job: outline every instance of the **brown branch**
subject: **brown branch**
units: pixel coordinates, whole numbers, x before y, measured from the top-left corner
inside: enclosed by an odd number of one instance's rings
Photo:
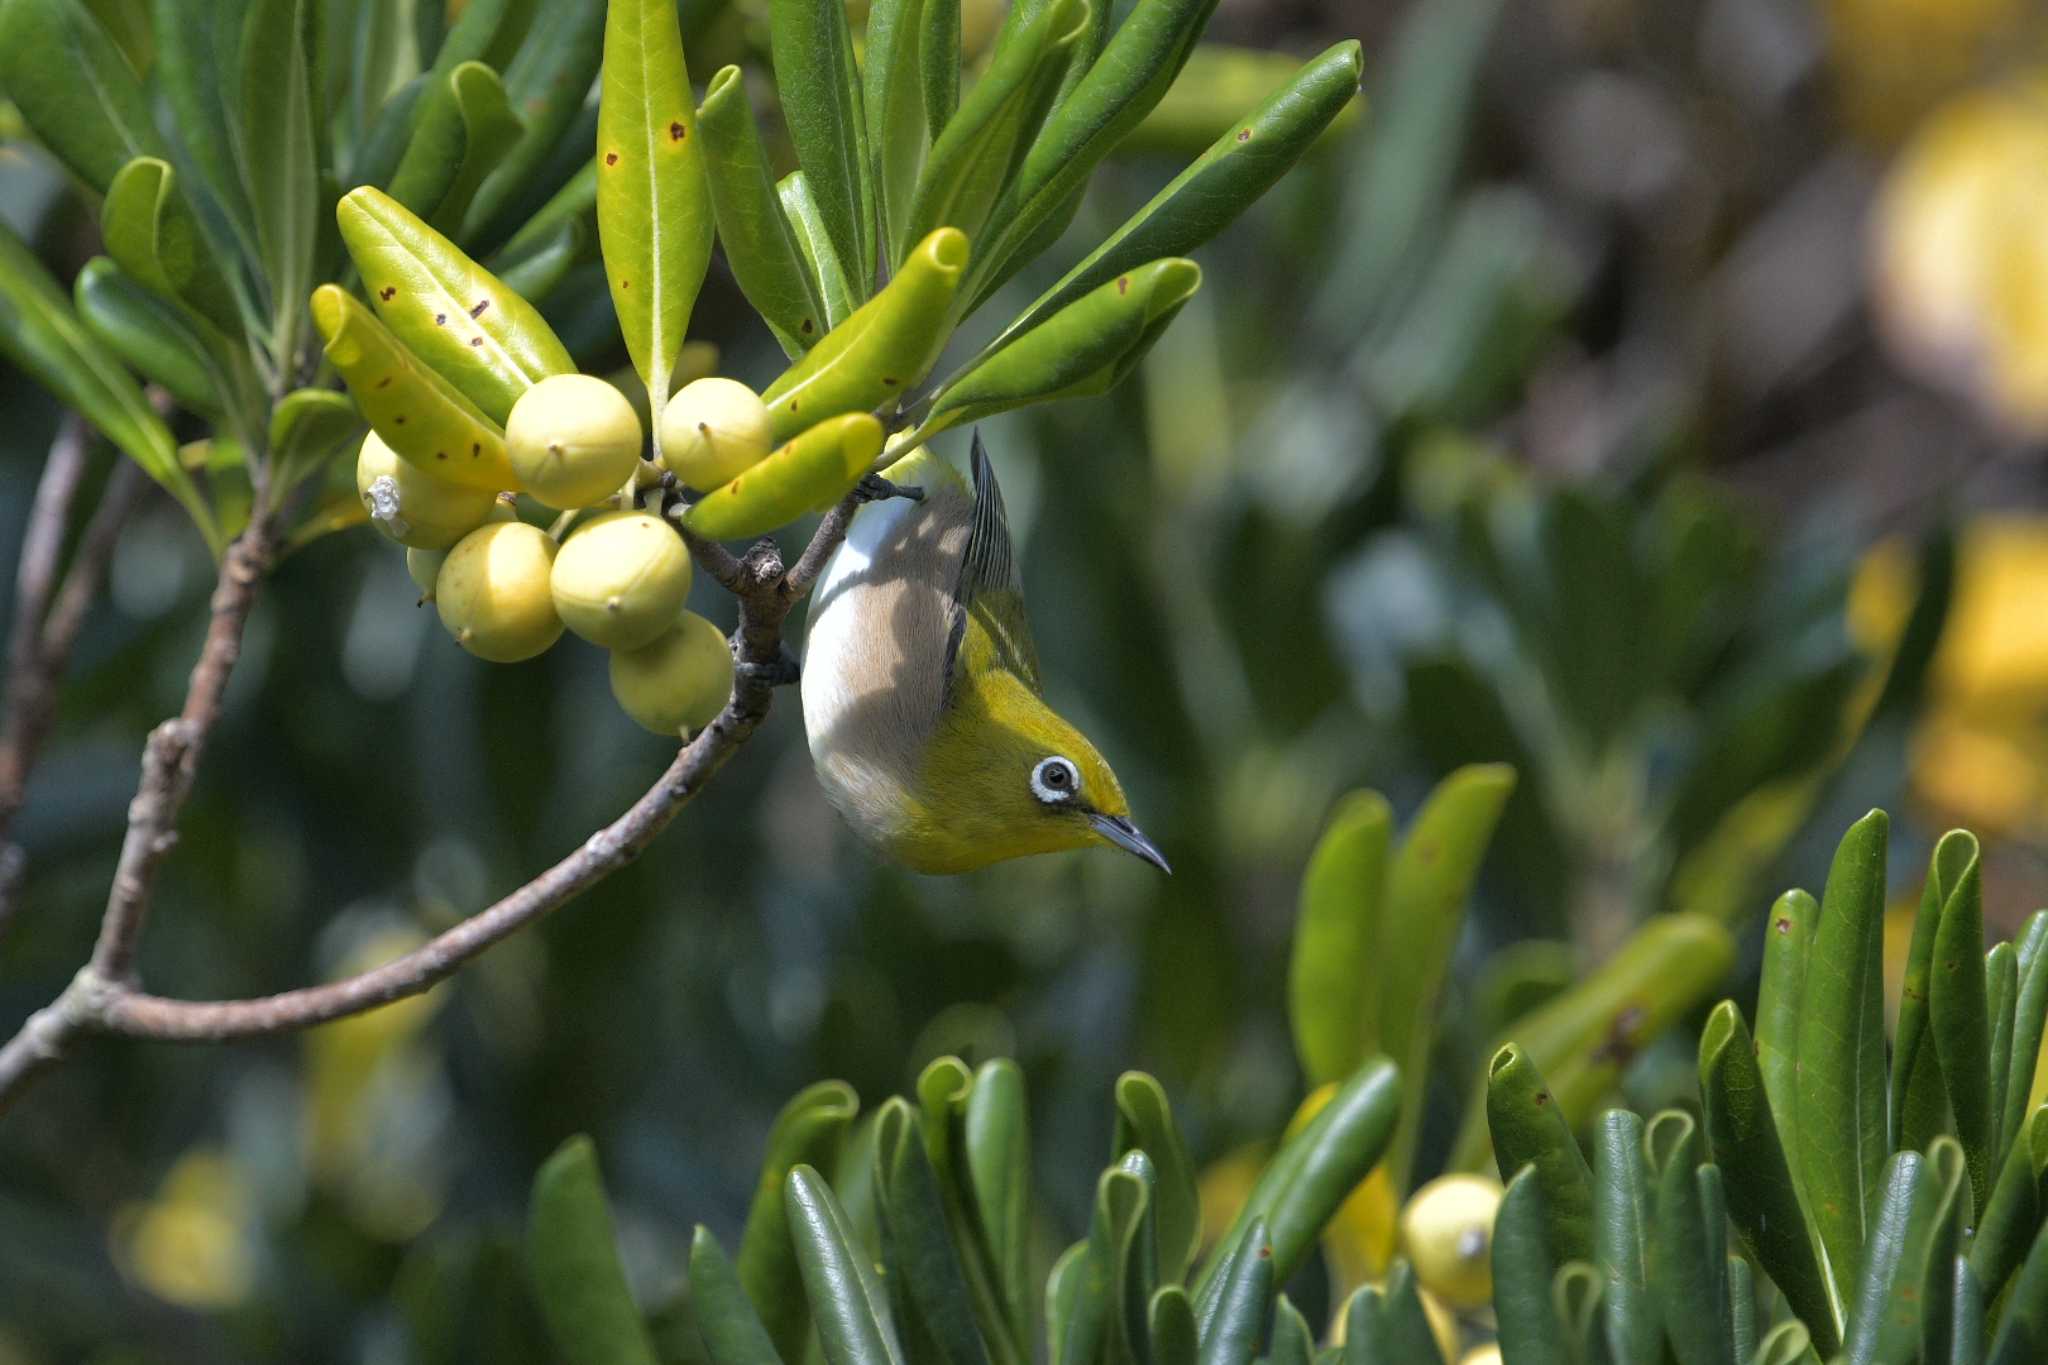
[[[624,814],[533,880],[409,954],[342,981],[255,999],[211,1002],[185,1001],[143,994],[131,983],[132,953],[156,863],[163,857],[209,719],[195,702],[152,734],[121,865],[128,871],[132,851],[141,874],[127,895],[118,876],[94,959],[52,1004],[37,1012],[0,1051],[0,1112],[4,1112],[31,1079],[63,1059],[78,1036],[99,1033],[165,1041],[224,1041],[296,1030],[361,1012],[424,991],[503,938],[539,920],[636,858],[746,741],[769,712],[774,686],[783,676],[781,628],[816,578],[788,574],[773,540],[760,541],[743,556],[686,536],[699,565],[729,587],[739,599],[740,623],[734,635],[735,683],[726,705],[708,727],[684,746],[661,779]],[[238,634],[248,608],[231,583],[232,550],[215,599],[215,621],[193,683],[197,697],[218,637]],[[850,500],[843,514],[826,517],[799,562],[821,565],[843,539],[852,511]]]

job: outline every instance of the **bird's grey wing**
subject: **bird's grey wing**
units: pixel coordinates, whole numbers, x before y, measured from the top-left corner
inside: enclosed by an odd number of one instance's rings
[[[949,688],[961,661],[970,619],[987,632],[994,665],[1011,671],[1035,691],[1040,690],[1038,661],[1025,607],[1023,591],[1001,492],[988,454],[977,430],[972,443],[973,501],[969,535],[952,598],[952,620],[946,659],[946,672]]]

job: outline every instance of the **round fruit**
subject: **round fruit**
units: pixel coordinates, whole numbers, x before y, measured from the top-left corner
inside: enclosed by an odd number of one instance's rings
[[[552,508],[565,509],[588,507],[619,490],[637,468],[642,442],[642,426],[628,399],[614,386],[599,378],[578,374],[545,377],[516,400],[507,420],[507,455],[525,491]]]
[[[1427,1183],[1410,1198],[1400,1217],[1402,1242],[1421,1284],[1456,1309],[1471,1309],[1491,1300],[1491,1240],[1494,1220],[1502,1195],[1502,1186],[1488,1178],[1471,1175],[1447,1175]]]
[[[447,556],[447,551],[407,548],[406,563],[409,574],[421,592],[420,605],[435,601],[437,576]],[[514,494],[500,493],[485,522],[509,522],[517,519]]]
[[[772,446],[770,414],[761,397],[741,382],[713,376],[693,381],[671,398],[661,417],[662,455],[664,463],[685,485],[706,493],[726,483],[766,457]]]
[[[398,456],[373,431],[362,441],[357,464],[358,494],[373,524],[388,537],[412,549],[445,550],[485,521],[494,506],[496,494],[488,490],[469,488],[439,480]]]
[[[610,661],[610,679],[615,698],[630,717],[648,730],[664,735],[690,734],[704,727],[718,714],[731,694],[733,667],[729,646],[716,624],[686,610],[671,629],[639,649],[613,652]]]
[[[674,624],[688,594],[692,578],[692,563],[679,534],[660,517],[641,511],[619,511],[599,515],[572,532],[555,558],[551,579],[554,604],[566,627],[580,636],[607,649],[634,649],[647,644]]]
[[[554,607],[550,581],[557,543],[538,527],[514,521],[484,525],[464,538],[448,554],[436,581],[435,600],[441,621],[463,647],[476,656],[494,662],[517,662],[545,652],[560,636],[564,627]]]

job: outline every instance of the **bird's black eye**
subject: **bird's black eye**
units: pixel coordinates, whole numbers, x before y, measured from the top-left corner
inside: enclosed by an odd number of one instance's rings
[[[1071,800],[1080,789],[1080,775],[1071,760],[1056,755],[1040,760],[1032,772],[1031,783],[1034,795],[1045,804],[1058,804]]]

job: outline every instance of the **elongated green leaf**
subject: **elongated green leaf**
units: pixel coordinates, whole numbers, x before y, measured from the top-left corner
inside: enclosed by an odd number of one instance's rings
[[[769,0],[771,55],[784,115],[799,164],[836,258],[845,264],[853,303],[865,300],[872,291],[877,259],[873,205],[868,184],[869,148],[851,36],[844,7],[805,0]]]
[[[982,297],[988,284],[1000,285],[1023,262],[1020,248],[1077,196],[1100,160],[1123,140],[1163,98],[1190,55],[1215,6],[1215,0],[1140,0],[1033,139],[992,221],[997,226],[985,251],[979,252],[969,285],[969,297]],[[1101,4],[1092,12],[1106,23],[1109,5]]]
[[[786,1212],[807,1294],[814,1308],[816,1328],[828,1365],[904,1365],[904,1358],[891,1326],[886,1299],[849,1230],[838,1202],[823,1179],[808,1165],[799,1165],[790,1171],[784,1190]]]
[[[1148,1313],[1152,1365],[1197,1365],[1199,1348],[1192,1303],[1185,1288],[1178,1284],[1166,1284],[1155,1292]]]
[[[388,95],[354,153],[350,165],[351,179],[359,183],[389,185],[410,144],[416,119],[427,93],[438,78],[427,72],[422,72],[403,83]]]
[[[1987,1365],[2030,1365],[2048,1358],[2048,1222],[2038,1230],[2024,1262],[2006,1296],[2004,1312],[1987,1358]]]
[[[850,268],[833,245],[817,200],[804,174],[800,170],[784,177],[777,185],[778,196],[796,244],[825,309],[825,326],[834,327],[851,315],[857,302],[865,300],[866,289],[858,289]]]
[[[784,1105],[771,1128],[737,1258],[740,1281],[764,1318],[778,1353],[785,1361],[800,1361],[812,1322],[798,1263],[797,1249],[786,1214],[785,1188],[790,1171],[799,1166],[830,1167],[858,1110],[858,1098],[845,1082],[825,1081],[806,1088]]]
[[[924,0],[878,0],[870,6],[865,33],[863,106],[871,180],[882,240],[893,244],[905,239],[913,194],[928,144],[926,95],[921,83],[920,46],[926,29]]]
[[[341,232],[380,318],[402,342],[493,420],[502,423],[519,396],[540,379],[576,370],[573,359],[535,308],[394,199],[371,187],[360,187],[343,198],[336,212]]]
[[[518,220],[499,221],[534,203],[532,180],[549,165],[583,108],[586,96],[601,69],[606,6],[602,0],[549,0],[537,9],[530,32],[503,70],[503,88],[524,130],[477,190],[464,219],[460,240],[501,239]]]
[[[1984,957],[1984,987],[1989,1029],[1988,1069],[1987,1158],[1993,1171],[2002,1159],[2011,1135],[2004,1129],[2005,1091],[2009,1075],[2015,1025],[2014,1014],[2018,985],[2017,952],[2010,942],[1994,945]]]
[[[78,179],[103,194],[121,168],[137,156],[163,157],[166,152],[150,115],[148,99],[132,66],[95,15],[78,0],[9,0],[0,7],[0,84],[38,138]]]
[[[1929,982],[1928,1025],[1955,1133],[1968,1159],[1977,1206],[1988,1201],[1995,1160],[1989,1056],[1990,1035],[1986,996],[1981,878],[1977,842],[1966,832],[1954,831],[1937,844],[1929,875],[1940,891],[1939,923],[1935,934]]]
[[[1822,1351],[1835,1350],[1845,1321],[1841,1302],[1827,1268],[1825,1246],[1803,1209],[1770,1107],[1748,1029],[1734,1003],[1726,1000],[1713,1011],[1701,1036],[1699,1065],[1704,1124],[1712,1157],[1723,1171],[1730,1216],[1747,1247],[1812,1332]]]
[[[1000,47],[987,72],[973,86],[936,140],[918,178],[902,235],[892,243],[899,258],[935,229],[951,226],[979,241],[1014,166],[1027,149],[1075,45],[1086,34],[1090,0],[1049,0],[1018,26],[1014,41]]]
[[[1999,1130],[2008,1146],[2017,1140],[2032,1092],[2033,1077],[2041,1050],[2044,1026],[2048,1026],[2048,909],[2030,915],[2017,936],[2017,984],[2014,1011],[2014,1027],[2004,1091],[2005,1101]]]
[[[920,440],[950,428],[1033,403],[1106,392],[1129,373],[1201,283],[1201,270],[1191,260],[1165,259],[1138,266],[1079,299],[1040,326],[980,360],[947,381],[934,398],[932,410],[920,427]]]
[[[1401,1087],[1396,1069],[1384,1059],[1374,1059],[1352,1075],[1303,1129],[1284,1142],[1255,1184],[1240,1214],[1195,1283],[1198,1320],[1206,1325],[1215,1306],[1221,1268],[1251,1236],[1255,1223],[1270,1243],[1275,1281],[1285,1283],[1343,1200],[1384,1156],[1399,1111]]]
[[[561,225],[555,234],[536,249],[503,268],[499,275],[500,283],[514,294],[536,305],[545,303],[579,265],[595,260],[595,225],[591,219],[571,219]]]
[[[924,0],[921,10],[923,31],[919,41],[919,84],[923,98],[928,139],[935,141],[944,130],[958,106],[962,51],[961,0]]]
[[[1922,1305],[1919,1300],[1920,1272],[1939,1196],[1920,1153],[1900,1152],[1889,1161],[1881,1197],[1875,1205],[1861,1268],[1861,1279],[1845,1345],[1849,1365],[1900,1365],[1917,1359],[1922,1335]]]
[[[2037,1108],[2009,1148],[1990,1197],[1979,1218],[1968,1255],[1976,1277],[1988,1298],[1997,1298],[2007,1278],[2020,1263],[2036,1230],[2048,1219],[2048,1181],[2043,1180],[2043,1171],[2048,1169],[2048,1103]]]
[[[1749,1359],[1750,1365],[1819,1365],[1819,1357],[1813,1348],[1810,1334],[1804,1324],[1795,1318],[1780,1323],[1765,1335]]]
[[[314,279],[314,257],[321,230],[322,204],[320,132],[323,127],[312,59],[317,36],[316,0],[249,0],[240,48],[240,112],[238,146],[242,183],[251,205],[272,312],[270,344],[274,356],[294,356],[306,297]]]
[[[698,1333],[711,1365],[781,1365],[781,1359],[729,1259],[710,1232],[700,1225],[694,1232],[689,1265],[691,1303]]]
[[[1378,920],[1384,905],[1386,872],[1391,840],[1391,807],[1377,792],[1361,791],[1348,794],[1333,812],[1304,872],[1290,961],[1289,1006],[1293,1038],[1308,1086],[1316,1087],[1349,1073],[1378,1045],[1378,1011],[1368,991]]]
[[[1649,1277],[1649,1174],[1643,1155],[1643,1122],[1637,1114],[1615,1108],[1596,1120],[1593,1142],[1593,1236],[1596,1260],[1606,1278],[1603,1319],[1610,1351],[1616,1360],[1649,1360],[1656,1355],[1663,1336],[1658,1302],[1651,1295]]]
[[[887,1287],[907,1359],[914,1365],[984,1365],[988,1359],[971,1306],[965,1272],[952,1244],[945,1200],[925,1146],[916,1113],[906,1100],[890,1099],[878,1113],[873,1160],[881,1216],[883,1261],[891,1270]]]
[[[1573,1134],[1558,1109],[1540,1073],[1519,1046],[1510,1043],[1495,1053],[1488,1066],[1485,1110],[1496,1160],[1504,1180],[1528,1166],[1533,1167],[1542,1195],[1547,1243],[1555,1263],[1586,1258],[1593,1253],[1593,1196],[1591,1172]]]
[[[102,208],[101,230],[109,254],[124,270],[147,288],[191,306],[231,338],[240,336],[242,316],[228,284],[214,265],[209,247],[178,189],[170,164],[157,158],[143,157],[129,162],[114,176]]]
[[[1803,998],[1799,1036],[1799,1093],[1795,1133],[1805,1205],[1824,1244],[1838,1299],[1846,1301],[1859,1281],[1861,1248],[1881,1177],[1886,1147],[1885,1043],[1882,1016],[1881,928],[1884,907],[1887,818],[1874,810],[1851,827],[1838,848],[1823,897]]]
[[[1951,1322],[1948,1329],[1945,1356],[1931,1349],[1926,1359],[1938,1365],[1981,1365],[1985,1357],[1988,1333],[1987,1296],[1966,1259],[1957,1259],[1954,1263]]]
[[[1151,1197],[1155,1175],[1144,1151],[1132,1151],[1104,1176],[1098,1186],[1098,1212],[1091,1229],[1091,1240],[1100,1228],[1110,1272],[1110,1288],[1105,1336],[1109,1365],[1144,1365],[1149,1338],[1148,1315],[1150,1297],[1158,1282],[1158,1246]]]
[[[825,334],[825,312],[815,279],[798,248],[795,235],[782,206],[748,101],[740,67],[728,65],[712,77],[697,119],[706,146],[708,185],[717,220],[718,234],[737,283],[793,358],[811,347]]]
[[[610,292],[630,356],[649,393],[657,462],[660,456],[660,420],[692,308],[709,261],[715,227],[676,10],[671,0],[611,0],[607,14],[597,144],[597,210],[600,239]]]
[[[1622,1365],[1612,1359],[1601,1325],[1605,1280],[1598,1266],[1586,1261],[1572,1261],[1561,1267],[1553,1281],[1552,1293],[1556,1316],[1562,1325],[1564,1340],[1576,1365]]]
[[[1793,889],[1780,896],[1767,919],[1756,1031],[1759,1066],[1773,1113],[1788,1119],[1796,1113],[1798,1024],[1806,974],[1819,907],[1810,894]],[[1795,1169],[1793,1174],[1796,1185],[1800,1173]]]
[[[964,1126],[965,1164],[974,1202],[975,1220],[1001,1296],[1012,1339],[1022,1344],[1030,1341],[1033,1288],[1030,1253],[1030,1149],[1024,1076],[1015,1062],[998,1058],[980,1067],[967,1101]]]
[[[1384,1291],[1378,1285],[1368,1284],[1355,1292],[1341,1310],[1345,1329],[1345,1338],[1339,1360],[1342,1365],[1391,1365],[1393,1357],[1389,1338]]]
[[[1935,940],[1940,924],[1944,891],[1936,870],[1940,861],[1939,844],[1923,889],[1901,981],[1901,995],[1892,1053],[1889,1090],[1891,1146],[1896,1149],[1917,1150],[1948,1127],[1947,1101],[1930,1024],[1930,1002]],[[1964,849],[1960,842],[1951,849]]]
[[[1946,1137],[1931,1145],[1927,1155],[1936,1202],[1928,1235],[1918,1259],[1922,1329],[1917,1351],[1920,1359],[1940,1362],[1954,1339],[1958,1270],[1967,1272],[1967,1264],[1958,1257],[1968,1227],[1974,1220],[1972,1198],[1965,1154],[1954,1140]]]
[[[227,229],[215,246],[224,249],[230,241],[239,244],[242,255],[256,255],[254,219],[239,176],[233,120],[239,117],[239,52],[247,0],[219,0],[196,6],[185,0],[152,0],[152,30],[158,46],[152,76],[175,118],[180,143],[204,192],[193,197],[212,201]]]
[[[241,396],[228,371],[226,353],[213,347],[196,322],[178,306],[149,291],[107,257],[97,257],[87,263],[74,282],[74,300],[80,320],[115,355],[146,378],[164,386],[182,405],[214,417],[237,405]]]
[[[1116,1117],[1114,1147],[1119,1158],[1131,1150],[1144,1150],[1156,1173],[1152,1201],[1157,1224],[1161,1278],[1170,1282],[1182,1280],[1199,1246],[1201,1232],[1196,1170],[1172,1114],[1162,1086],[1148,1074],[1132,1071],[1119,1076],[1115,1089]]]
[[[455,232],[483,180],[519,140],[522,131],[498,74],[479,62],[467,62],[427,85],[415,114],[411,138],[390,182],[389,197],[418,217],[446,231]]]
[[[594,227],[598,164],[594,156],[536,212],[492,257],[493,266],[500,272],[542,250],[571,222],[589,221]]]
[[[1045,1294],[1046,1345],[1050,1365],[1093,1365],[1099,1355],[1101,1343],[1101,1309],[1103,1279],[1099,1268],[1090,1264],[1087,1238],[1068,1247],[1056,1261],[1048,1277]]]
[[[1747,1362],[1755,1355],[1759,1342],[1759,1328],[1757,1294],[1754,1271],[1750,1261],[1742,1255],[1730,1254],[1725,1259],[1733,1353],[1731,1359],[1738,1363]],[[1726,1207],[1724,1198],[1722,1204],[1723,1215]]]
[[[1566,1359],[1552,1303],[1551,1288],[1556,1264],[1550,1249],[1540,1175],[1533,1162],[1518,1169],[1509,1181],[1495,1219],[1491,1252],[1495,1310],[1503,1356],[1530,1365],[1563,1365]]]
[[[618,1257],[615,1234],[592,1145],[587,1137],[576,1137],[557,1150],[536,1176],[528,1224],[528,1258],[538,1299],[558,1350],[571,1365],[655,1365],[654,1355]]]
[[[1282,1278],[1276,1272],[1274,1253],[1263,1217],[1255,1217],[1245,1224],[1243,1235],[1227,1245],[1228,1253],[1219,1248],[1219,1265],[1211,1279],[1215,1290],[1198,1294],[1199,1365],[1249,1365],[1256,1351],[1276,1283]],[[1200,1303],[1204,1298],[1211,1304],[1206,1313]]]
[[[1434,1333],[1420,1299],[1412,1266],[1404,1260],[1397,1260],[1387,1277],[1382,1312],[1388,1361],[1414,1362],[1418,1365],[1440,1365],[1443,1359]]]
[[[210,511],[178,459],[175,441],[131,377],[80,322],[59,287],[13,230],[0,220],[0,352],[95,426],[182,503],[216,553],[223,547]]]
[[[1246,117],[1004,329],[989,350],[1029,330],[1067,304],[1144,261],[1186,254],[1219,232],[1291,168],[1333,117],[1356,95],[1363,58],[1358,42],[1339,43],[1308,63],[1295,78]],[[970,299],[969,311],[983,299]]]
[[[359,302],[334,285],[323,285],[313,296],[311,311],[325,345],[324,355],[344,378],[357,405],[376,433],[395,453],[440,479],[470,487],[501,491],[519,487],[506,455],[504,432],[441,376],[426,366]]]
[[[1703,1191],[1702,1143],[1693,1119],[1681,1111],[1665,1111],[1651,1121],[1642,1144],[1651,1169],[1652,1189],[1646,1264],[1647,1287],[1678,1365],[1717,1365],[1732,1358],[1727,1281],[1728,1259],[1718,1240],[1726,1219],[1719,1197],[1718,1169],[1708,1183],[1714,1188],[1712,1220],[1708,1211],[1709,1197]]]
[[[1272,1365],[1314,1365],[1315,1336],[1301,1313],[1283,1292],[1276,1302],[1270,1345],[1264,1357]]]
[[[891,283],[836,327],[762,392],[770,413],[772,438],[783,441],[824,419],[844,413],[867,411],[895,401],[921,380],[937,360],[950,333],[949,307],[967,264],[968,242],[958,231],[943,229],[936,231],[907,258]]]
[[[329,389],[299,389],[288,394],[273,407],[267,433],[273,496],[281,499],[292,488],[322,471],[338,455],[359,446],[364,420],[349,397]]]

